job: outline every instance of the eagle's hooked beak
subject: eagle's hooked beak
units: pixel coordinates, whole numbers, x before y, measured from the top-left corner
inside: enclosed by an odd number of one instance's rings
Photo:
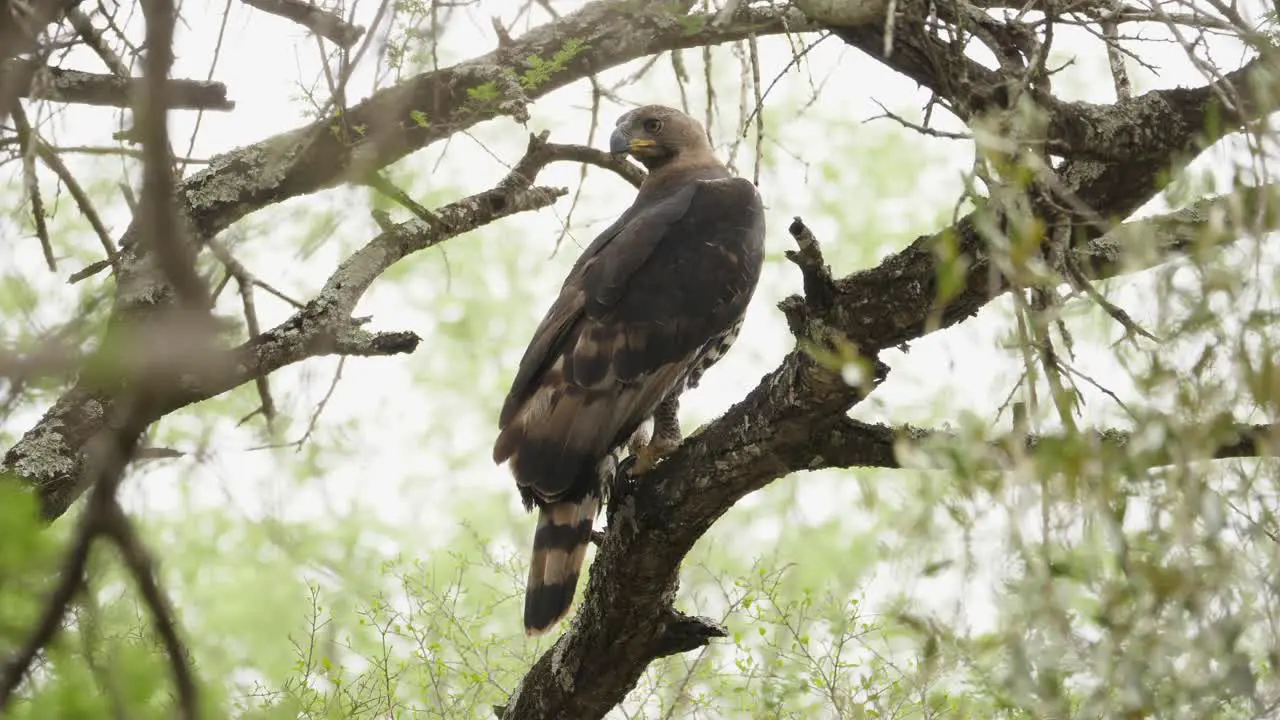
[[[613,131],[610,138],[610,153],[616,157],[620,157],[630,154],[637,154],[656,145],[655,141],[648,139],[633,139],[621,127]]]

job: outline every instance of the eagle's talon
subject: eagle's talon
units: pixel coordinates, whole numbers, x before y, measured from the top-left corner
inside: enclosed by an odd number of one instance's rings
[[[632,469],[637,463],[637,455],[632,454],[626,457],[618,464],[615,478],[620,479],[632,476]]]
[[[679,445],[679,441],[666,442],[659,438],[655,438],[634,456],[634,462],[629,468],[630,476],[637,477],[652,471],[661,461],[672,453]]]

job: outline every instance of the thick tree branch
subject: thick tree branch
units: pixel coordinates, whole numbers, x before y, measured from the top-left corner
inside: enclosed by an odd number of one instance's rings
[[[125,108],[131,107],[133,97],[142,89],[144,80],[140,78],[88,73],[82,71],[43,66],[36,61],[8,60],[0,62],[0,87],[12,85],[21,89],[16,96],[37,100]],[[227,99],[227,89],[223,83],[181,79],[173,79],[165,82],[167,106],[171,109],[190,109],[228,111],[234,109],[235,103]],[[42,76],[38,82],[33,82],[37,73],[43,67]]]
[[[694,15],[691,20],[679,21],[680,8],[692,2],[635,4],[629,0],[598,0],[563,18],[531,30],[510,45],[453,66],[422,74],[375,94],[343,113],[348,126],[364,128],[359,138],[342,138],[328,119],[281,134],[217,158],[211,166],[182,184],[200,231],[209,236],[259,208],[351,181],[363,181],[367,173],[481,122],[502,116],[527,121],[529,103],[573,82],[640,57],[669,50],[736,41],[747,37],[805,31],[813,27],[797,12],[745,8],[728,24],[712,26],[709,17]],[[560,69],[541,81],[524,86],[506,81],[507,72],[524,73],[526,57],[549,58],[567,47],[578,48]],[[495,99],[479,101],[467,92],[483,86],[499,94]]]
[[[897,454],[900,443],[917,444],[960,438],[954,434],[946,431],[906,426],[898,428],[843,418],[813,436],[812,452],[819,461],[808,469],[866,467],[891,469],[904,467]],[[1024,447],[1033,456],[1050,451],[1066,443],[1090,445],[1096,452],[1121,455],[1133,462],[1149,468],[1171,465],[1186,460],[1175,455],[1169,444],[1135,450],[1133,433],[1121,430],[1108,429],[1087,432],[1070,437],[1031,435],[1021,440]],[[1230,432],[1224,432],[1224,439],[1204,455],[1205,459],[1214,459],[1274,457],[1280,450],[1280,423],[1235,426]],[[994,439],[992,449],[1007,456],[1008,439]]]
[[[1243,236],[1280,229],[1280,185],[1241,188],[1230,194],[1203,199],[1176,211],[1125,223],[1103,236],[1075,248],[1071,257],[1089,279],[1104,279],[1157,266],[1177,256],[1214,249],[1236,241]]]
[[[875,268],[838,281],[839,298],[828,314],[805,299],[791,298],[783,305],[804,348],[858,350],[870,367],[859,388],[847,385],[839,371],[815,359],[813,349],[795,349],[742,400],[680,448],[622,497],[610,502],[607,531],[590,569],[588,583],[570,629],[531,669],[505,708],[504,718],[599,718],[624,697],[648,664],[665,651],[680,563],[697,540],[741,498],[794,471],[832,467],[899,467],[894,444],[899,437],[916,440],[939,436],[936,432],[866,424],[848,418],[845,411],[883,379],[883,369],[874,359],[874,353],[938,327],[913,318],[915,312],[928,316],[934,296],[912,269],[918,262],[929,268],[930,279],[938,271],[932,259],[914,256],[910,249]],[[1209,455],[1216,458],[1272,455],[1280,438],[1277,425],[1244,426]],[[1130,436],[1108,430],[1095,436],[1100,445],[1123,450]],[[858,324],[848,321],[851,298],[860,298],[853,306],[875,315]],[[1030,438],[1031,449],[1048,445],[1052,438]],[[844,336],[833,320],[859,331]],[[1166,457],[1143,458],[1156,466],[1170,461]],[[795,222],[791,230],[800,237],[805,227]],[[1116,262],[1110,269],[1133,269]]]

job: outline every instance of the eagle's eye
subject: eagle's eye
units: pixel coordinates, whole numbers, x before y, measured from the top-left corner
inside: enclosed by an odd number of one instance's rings
[[[655,118],[649,118],[642,123],[642,127],[645,132],[652,135],[658,133],[662,128],[662,122]]]

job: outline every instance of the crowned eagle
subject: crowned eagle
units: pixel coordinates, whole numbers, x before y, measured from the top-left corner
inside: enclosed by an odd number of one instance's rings
[[[762,269],[765,226],[761,198],[752,182],[734,176],[714,155],[706,133],[697,121],[676,109],[653,105],[633,109],[620,118],[611,136],[610,152],[635,158],[649,171],[632,205],[591,243],[572,267],[559,293],[531,337],[502,408],[492,457],[496,463],[508,462],[527,510],[539,509],[525,599],[524,622],[528,635],[541,635],[568,612],[604,489],[617,470],[617,457],[628,446],[636,452],[630,474],[642,475],[681,442],[677,416],[679,396],[727,351],[736,338]]]

